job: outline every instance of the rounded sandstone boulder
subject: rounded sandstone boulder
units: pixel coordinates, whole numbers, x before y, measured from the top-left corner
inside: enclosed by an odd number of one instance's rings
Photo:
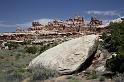
[[[41,68],[42,71],[42,67],[47,68],[53,70],[55,70],[62,74],[69,74],[79,70],[82,66],[83,68],[83,62],[84,64],[86,60],[93,55],[93,54],[96,50],[98,45],[98,35],[88,35],[84,36],[74,39],[71,40],[58,45],[52,48],[47,50],[35,58],[31,61],[28,67],[28,69],[39,68]]]

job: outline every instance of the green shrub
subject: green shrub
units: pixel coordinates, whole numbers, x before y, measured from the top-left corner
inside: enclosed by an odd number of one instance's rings
[[[31,40],[25,40],[20,44],[25,45],[31,44]]]
[[[39,52],[40,50],[40,53],[44,52],[44,51],[57,45],[59,44],[56,42],[53,43],[50,43],[46,45],[41,46]]]
[[[97,79],[98,78],[98,74],[97,76],[96,71],[92,71],[92,73],[86,77],[88,78],[86,79]]]
[[[18,44],[14,42],[8,42],[4,45],[7,46],[8,46],[9,50],[14,49],[16,49],[18,46]]]
[[[100,76],[99,79],[99,81],[105,81],[105,77],[104,76]]]
[[[108,27],[110,31],[109,33],[103,33],[102,38],[104,40],[103,43],[104,47],[110,52],[114,52],[118,55],[116,56],[112,56],[112,58],[107,60],[106,63],[106,67],[114,72],[124,72],[123,68],[124,70],[124,22],[120,22],[122,23],[110,23],[110,25]]]
[[[2,78],[5,78],[6,82],[19,82],[25,78],[26,78],[26,70],[25,70],[21,68],[12,68],[8,70],[7,70],[5,74],[4,72],[5,76]]]
[[[116,74],[113,78],[114,81],[117,82],[124,82],[124,74]]]
[[[16,60],[18,60],[20,58],[21,54],[16,54]]]
[[[124,55],[118,55],[116,56],[112,56],[112,58],[107,60],[106,63],[106,67],[114,72],[120,72],[120,73],[124,72]]]
[[[91,76],[91,79],[97,79],[98,76],[97,75],[95,71],[94,70]]]
[[[46,45],[39,48],[41,49],[39,50],[40,52],[41,53],[48,49],[48,47]]]
[[[26,52],[34,54],[37,52],[37,47],[33,46],[31,47],[26,47]]]
[[[31,80],[31,81],[42,80],[50,79],[50,78],[58,76],[58,72],[57,71],[44,68],[39,69],[39,68],[35,69],[34,69],[32,73],[33,74]]]
[[[102,38],[104,41],[104,45],[107,50],[108,48],[108,51],[113,52],[117,52],[122,49],[123,51],[124,49],[124,23],[123,22],[121,23],[111,23],[108,27],[110,31],[109,33],[104,33],[102,34]]]
[[[78,82],[80,81],[73,76],[71,76],[66,79],[69,79],[68,82]]]

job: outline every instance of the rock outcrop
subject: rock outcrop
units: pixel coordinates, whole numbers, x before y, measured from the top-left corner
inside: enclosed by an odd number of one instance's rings
[[[87,36],[82,36],[82,37],[71,40],[58,45],[52,48],[47,50],[32,60],[29,65],[28,68],[29,69],[38,68],[36,67],[40,68],[44,67],[50,69],[55,70],[62,74],[69,74],[79,70],[84,64],[87,59],[93,55],[93,54],[96,50],[98,45],[98,35],[85,35]]]

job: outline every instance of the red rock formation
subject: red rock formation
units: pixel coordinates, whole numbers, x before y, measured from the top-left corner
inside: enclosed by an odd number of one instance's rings
[[[95,16],[90,18],[92,19],[91,20],[89,24],[95,26],[97,26],[102,25],[102,21],[98,20]]]

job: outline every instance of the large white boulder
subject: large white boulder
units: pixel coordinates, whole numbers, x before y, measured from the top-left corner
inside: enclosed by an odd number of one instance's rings
[[[71,40],[58,45],[52,48],[47,50],[32,60],[29,65],[28,68],[29,69],[38,68],[36,67],[40,68],[44,67],[50,69],[55,70],[62,74],[66,74],[71,73],[77,71],[86,60],[87,59],[91,56],[96,49],[98,44],[98,35],[85,35],[87,36],[82,36],[82,37]]]

